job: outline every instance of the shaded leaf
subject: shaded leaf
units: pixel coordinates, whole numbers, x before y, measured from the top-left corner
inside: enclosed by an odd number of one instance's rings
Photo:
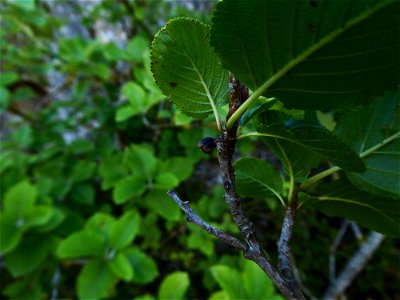
[[[131,247],[123,252],[127,257],[134,271],[134,275],[131,281],[141,284],[152,282],[159,274],[158,270],[157,265],[153,258],[136,248]]]
[[[267,136],[265,139],[267,143],[271,141],[277,145],[272,150],[279,149],[277,155],[281,158],[286,156],[286,167],[292,159],[298,162],[298,165],[304,169],[318,166],[319,159],[323,158],[329,160],[334,164],[346,170],[358,171],[359,172],[365,170],[363,162],[354,150],[326,129],[315,125],[305,124],[288,129],[278,124],[269,126],[261,126],[259,131]],[[308,159],[304,161],[304,157],[299,157],[299,151],[304,151]],[[300,168],[297,171],[303,172]],[[288,154],[290,150],[290,157]],[[298,160],[303,160],[303,162]]]
[[[341,180],[328,184],[324,187],[320,185],[321,189],[325,194],[316,198],[320,201],[316,202],[316,207],[328,216],[338,216],[353,220],[366,227],[392,237],[400,238],[400,203],[397,199],[387,198],[380,196],[371,194],[355,189],[350,183],[345,180]]]
[[[238,194],[243,197],[263,198],[272,197],[270,196],[277,197],[283,203],[283,179],[278,172],[270,163],[258,158],[243,158],[235,161],[236,186]]]
[[[370,106],[354,111],[347,111],[342,113],[339,118],[336,132],[345,142],[353,147],[358,154],[362,155],[367,169],[366,172],[360,173],[347,172],[346,174],[350,181],[359,188],[378,195],[382,195],[390,197],[400,197],[400,95],[399,91],[388,93],[382,97],[376,99]],[[385,144],[380,146],[381,142]]]
[[[100,259],[92,259],[86,263],[78,277],[77,286],[78,294],[80,299],[92,299],[103,298],[109,296],[109,292],[112,287],[115,283],[117,279],[115,275],[108,269],[107,265],[104,260]]]
[[[221,59],[223,66],[231,71],[246,85],[253,91],[259,89],[267,97],[276,97],[291,107],[305,109],[345,108],[366,103],[386,90],[396,88],[400,80],[400,44],[397,39],[400,35],[399,1],[288,1],[228,0],[219,2],[214,13],[210,42]]]

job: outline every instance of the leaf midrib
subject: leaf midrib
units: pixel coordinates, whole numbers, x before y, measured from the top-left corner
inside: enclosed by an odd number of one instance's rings
[[[287,64],[281,69],[276,73],[268,79],[257,89],[253,93],[247,100],[247,101],[240,106],[227,122],[226,126],[229,130],[238,118],[253,104],[255,100],[259,98],[263,93],[277,81],[281,78],[288,72],[296,66],[318,50],[349,29],[366,19],[371,15],[384,7],[390,3],[388,0],[379,4],[349,21],[341,27],[329,34],[307,49],[301,53]]]

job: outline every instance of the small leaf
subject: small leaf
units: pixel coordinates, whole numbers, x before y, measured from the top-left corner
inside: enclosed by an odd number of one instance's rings
[[[41,206],[36,206],[32,208],[29,212],[25,214],[22,220],[23,220],[23,228],[27,229],[31,227],[43,225],[47,223],[51,218],[53,214],[53,209],[52,207],[40,205]]]
[[[4,259],[8,269],[13,276],[16,277],[27,274],[32,271],[40,265],[44,260],[48,254],[49,248],[50,243],[48,238],[42,238],[36,235],[34,236],[26,236],[14,251],[6,255]]]
[[[79,232],[72,234],[60,243],[57,250],[57,255],[61,258],[75,258],[89,256],[95,256],[102,257],[105,252],[105,240],[96,235],[89,233],[85,231],[79,231]]]
[[[244,270],[242,274],[242,279],[243,283],[248,299],[260,299],[264,298],[273,300],[284,299],[278,295],[271,280],[267,277],[260,267],[252,261],[246,260],[244,262]]]
[[[176,221],[180,219],[181,213],[179,206],[171,199],[167,195],[165,190],[153,190],[147,194],[145,200],[147,206],[153,211],[157,213],[165,219],[169,221]]]
[[[132,279],[133,282],[141,284],[151,283],[159,274],[158,270],[157,265],[153,258],[136,248],[131,247],[123,252],[127,257],[134,270],[134,275]]]
[[[114,275],[126,281],[130,281],[133,277],[134,275],[134,271],[127,257],[124,253],[118,253],[117,255],[113,257],[109,262],[108,260],[108,266],[110,270],[114,273]]]
[[[327,215],[343,217],[354,221],[368,228],[382,233],[391,237],[400,238],[400,203],[398,199],[386,198],[381,196],[377,196],[355,189],[347,180],[340,180],[329,184],[319,186],[323,195],[315,198],[319,200],[316,203],[317,208]]]
[[[13,83],[19,79],[19,77],[18,73],[14,72],[2,72],[1,76],[0,77],[0,86],[6,86],[12,83]]]
[[[32,185],[27,181],[23,181],[11,187],[7,192],[4,199],[4,212],[13,217],[17,219],[19,217],[24,215],[32,209],[37,197],[38,192],[36,186]]]
[[[131,169],[132,173],[137,177],[144,178],[142,179],[148,180],[153,177],[155,171],[157,166],[157,161],[151,149],[145,145],[133,145],[124,151],[123,164]]]
[[[128,245],[132,242],[136,235],[139,229],[140,221],[140,216],[136,210],[131,210],[127,212],[113,224],[110,233],[109,240],[109,244],[113,249],[118,250]]]
[[[175,187],[179,184],[179,180],[173,175],[175,174],[167,173],[161,173],[163,174],[159,174],[155,179],[154,187],[160,189],[169,189]]]
[[[159,299],[172,299],[177,300],[184,299],[184,296],[189,286],[189,275],[185,272],[174,272],[165,277],[161,284],[158,294]]]
[[[92,259],[87,262],[80,273],[78,277],[77,287],[78,293],[80,299],[91,299],[104,298],[108,296],[111,289],[117,280],[116,276],[109,270],[105,261],[101,259]]]
[[[221,288],[228,293],[231,299],[246,299],[246,293],[244,289],[241,277],[238,271],[230,267],[223,265],[215,265],[211,267],[211,272],[213,276],[218,283]]]
[[[168,22],[168,24],[157,33],[153,41],[151,54],[152,66],[152,71],[157,82],[164,94],[170,97],[171,101],[173,101],[182,112],[195,118],[204,118],[218,106],[226,104],[229,84],[228,79],[228,72],[222,69],[217,57],[210,46],[208,41],[209,37],[210,27],[194,19],[182,18],[177,18]]]
[[[134,108],[130,105],[126,105],[119,107],[116,112],[115,119],[116,122],[122,122],[139,113],[139,110]]]
[[[283,197],[283,179],[277,170],[269,163],[261,159],[255,158],[243,158],[235,162],[236,180],[237,180],[236,185],[237,191],[242,197],[264,198],[271,197],[276,197],[283,202],[282,195]]]
[[[132,81],[123,85],[122,89],[122,93],[128,100],[133,110],[137,110],[137,113],[145,113],[144,109],[146,96],[146,91],[138,84]]]
[[[382,97],[377,98],[370,106],[354,111],[347,111],[340,114],[337,129],[338,136],[354,148],[356,152],[363,156],[367,171],[362,173],[345,172],[350,181],[359,188],[368,192],[389,197],[400,198],[400,122],[400,91],[388,93]]]
[[[24,232],[21,226],[17,226],[16,219],[9,216],[2,212],[0,212],[0,234],[1,238],[0,247],[0,257],[10,252],[18,245],[21,240],[23,232]]]
[[[129,177],[121,179],[116,185],[114,190],[113,191],[113,199],[116,204],[121,204],[125,202],[131,198],[131,197],[140,195],[145,191],[146,187],[145,183],[142,178],[141,178],[134,176],[129,176]]]
[[[148,47],[149,45],[149,41],[145,38],[141,36],[137,35],[135,35],[135,37],[129,41],[127,47],[127,51],[129,59],[131,59],[135,61],[142,61],[143,57],[143,54]]]

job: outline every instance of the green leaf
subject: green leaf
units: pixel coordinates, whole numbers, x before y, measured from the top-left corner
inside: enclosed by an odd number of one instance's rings
[[[145,253],[136,248],[131,247],[123,252],[127,257],[134,270],[134,275],[132,279],[133,282],[141,284],[151,283],[159,274],[157,266],[153,258],[149,256]]]
[[[25,9],[30,10],[34,10],[35,8],[35,0],[14,0],[13,3],[24,8]]]
[[[27,181],[23,181],[11,187],[7,192],[4,199],[4,212],[9,215],[17,219],[18,218],[25,215],[27,213],[32,209],[36,200],[38,192],[36,186],[32,185]]]
[[[194,19],[182,18],[177,18],[168,22],[168,24],[157,33],[153,41],[151,54],[152,64],[152,71],[158,84],[165,95],[169,96],[172,101],[176,104],[179,110],[186,114],[195,118],[203,118],[213,111],[216,115],[216,106],[220,106],[227,103],[228,88],[229,84],[228,79],[228,72],[222,69],[217,58],[209,44],[209,39],[210,27]]]
[[[247,111],[243,114],[240,120],[240,126],[243,127],[252,119],[256,117],[260,114],[267,111],[278,102],[276,99],[272,99],[266,103],[258,105]]]
[[[208,300],[232,300],[229,296],[229,294],[225,291],[219,291],[214,293],[213,293]]]
[[[130,118],[130,117],[138,114],[138,110],[133,107],[130,105],[128,106],[122,106],[117,109],[115,117],[115,121],[118,122],[122,122]]]
[[[2,86],[0,86],[0,112],[2,113],[7,108],[9,104],[10,94],[8,90]]]
[[[246,299],[246,293],[243,286],[242,279],[238,271],[230,267],[223,265],[215,265],[211,267],[211,272],[213,276],[218,283],[220,287],[228,293],[231,299]]]
[[[146,92],[140,85],[135,82],[131,81],[123,85],[122,89],[122,93],[128,100],[131,105],[133,112],[134,110],[134,115],[138,114],[143,113],[145,112],[145,108]]]
[[[143,54],[148,47],[149,45],[149,41],[145,38],[141,36],[137,35],[135,37],[128,42],[127,49],[126,51],[128,55],[129,59],[131,59],[135,61],[142,61],[143,57]]]
[[[136,235],[139,229],[140,223],[140,216],[136,210],[131,210],[127,212],[113,224],[110,232],[109,239],[109,245],[116,250],[118,250],[128,245],[132,242]]]
[[[176,178],[174,174],[168,173],[161,173],[163,174],[159,174],[155,179],[154,187],[160,189],[169,189],[175,187],[179,184],[179,180]]]
[[[269,126],[261,126],[258,131],[266,135],[266,142],[271,141],[276,144],[277,148],[281,147],[280,152],[291,152],[291,157],[287,156],[286,161],[295,160],[301,160],[305,158],[298,156],[301,150],[310,153],[309,157],[309,161],[305,161],[299,165],[314,167],[318,165],[316,158],[312,158],[311,153],[315,156],[329,160],[334,164],[346,170],[357,171],[357,172],[364,171],[365,167],[360,157],[356,154],[354,150],[340,140],[340,139],[324,128],[309,124],[304,124],[294,127],[290,130],[281,125],[276,124]]]
[[[143,179],[136,176],[131,176],[124,178],[117,182],[113,191],[113,199],[116,204],[121,204],[125,202],[134,196],[138,196],[142,194],[145,190],[146,188],[146,184]]]
[[[326,185],[327,186],[319,185],[321,192],[325,193],[321,196],[317,197],[318,201],[316,203],[317,208],[327,215],[343,217],[354,221],[368,228],[382,233],[391,237],[400,238],[400,202],[396,199],[373,195],[356,189],[350,183],[345,180],[339,180]]]
[[[9,299],[22,299],[39,300],[43,298],[43,292],[39,284],[33,285],[32,282],[32,277],[28,276],[19,279],[14,281],[10,284],[6,286],[2,292],[5,295],[9,296]]]
[[[265,274],[260,267],[253,262],[245,259],[244,264],[244,270],[242,274],[242,279],[243,283],[248,299],[263,299],[276,300],[280,299],[283,300],[283,298],[277,294],[271,281]]]
[[[184,296],[188,288],[190,283],[188,274],[185,272],[174,272],[165,277],[161,284],[158,294],[158,299],[170,299],[177,300],[184,299]]]
[[[0,86],[6,86],[12,83],[13,83],[19,79],[19,77],[18,73],[14,72],[2,72],[0,78]]]
[[[37,268],[44,260],[48,254],[49,248],[50,243],[48,238],[43,238],[37,235],[32,236],[26,236],[14,251],[13,251],[4,257],[7,268],[14,277],[18,277],[22,275],[25,275]]]
[[[100,259],[92,259],[86,263],[83,269],[80,273],[78,277],[78,281],[77,286],[78,294],[80,299],[89,299],[104,298],[108,296],[110,291],[112,287],[115,283],[117,279],[115,275],[110,271],[106,264],[104,260]]]
[[[277,170],[269,163],[261,159],[255,158],[242,158],[235,162],[236,185],[237,191],[241,197],[247,197],[260,198],[277,197],[283,203],[283,179]]]
[[[398,41],[400,25],[398,14],[400,7],[400,1],[290,1],[229,0],[219,2],[214,13],[210,42],[221,59],[223,66],[232,72],[257,95],[263,94],[267,97],[277,97],[290,107],[306,109],[346,108],[366,103],[386,90],[396,88],[400,80],[400,45]]]
[[[72,170],[70,176],[74,181],[83,181],[88,179],[92,177],[93,174],[96,167],[96,163],[92,161],[84,160],[80,160],[74,165]]]
[[[113,272],[114,275],[126,281],[130,281],[133,277],[134,275],[134,271],[127,257],[124,253],[118,253],[117,255],[113,257],[109,262],[108,260],[108,265],[109,269]]]
[[[109,237],[112,228],[115,221],[114,217],[102,212],[98,212],[93,215],[86,223],[84,230],[86,232],[90,235],[95,235],[102,240],[103,240]]]
[[[57,255],[61,258],[75,258],[89,256],[95,256],[102,257],[105,252],[105,240],[97,235],[88,233],[87,231],[79,231],[69,236],[59,244],[57,251]]]
[[[2,212],[0,214],[0,234],[1,238],[0,247],[0,257],[8,253],[14,249],[18,245],[21,240],[24,231],[16,222],[16,220]]]
[[[173,174],[180,182],[185,180],[189,178],[193,171],[193,166],[195,161],[191,158],[185,157],[172,157],[168,159],[161,161],[159,168],[159,173],[164,173],[168,172]]]
[[[151,150],[145,145],[133,145],[124,151],[123,164],[131,169],[132,173],[141,178],[148,180],[153,176],[157,166],[157,161],[153,154],[152,150]]]
[[[72,199],[77,203],[79,203],[85,205],[92,205],[94,202],[95,194],[95,190],[92,184],[78,184],[73,186],[72,191],[71,189]]]
[[[47,223],[51,218],[53,214],[53,208],[49,206],[45,206],[41,205],[40,206],[36,206],[34,207],[27,213],[25,215],[21,220],[23,220],[23,228],[27,229],[31,227],[43,225]]]
[[[388,93],[382,97],[376,99],[370,106],[354,111],[347,111],[342,113],[339,117],[337,128],[337,133],[341,139],[350,145],[363,157],[366,167],[366,172],[360,173],[347,172],[346,174],[350,181],[359,188],[368,192],[389,197],[400,197],[400,113],[400,91]]]
[[[181,215],[181,212],[179,207],[172,199],[168,197],[165,190],[153,190],[147,194],[144,200],[146,204],[151,210],[156,212],[165,219],[169,221],[177,221]]]
[[[197,226],[192,224],[188,224],[189,227],[191,231],[191,233],[188,238],[187,244],[190,250],[191,249],[198,249],[204,254],[210,257],[210,256],[214,254],[214,243],[215,241],[213,237],[207,232]]]

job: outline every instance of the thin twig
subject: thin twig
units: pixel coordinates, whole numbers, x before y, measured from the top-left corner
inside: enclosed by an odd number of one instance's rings
[[[324,294],[323,299],[328,300],[335,299],[339,296],[344,294],[345,291],[368,262],[372,255],[378,248],[383,241],[385,237],[381,234],[376,232],[371,232],[365,241],[361,245],[356,253],[352,257],[348,262],[339,275],[330,285]]]
[[[182,201],[174,190],[168,190],[168,194],[178,205],[186,215],[188,221],[197,225],[218,238],[222,241],[242,251],[246,251],[246,245],[234,237],[226,233],[225,232],[214,227],[200,218],[191,208],[188,201]]]
[[[276,268],[264,252],[257,237],[253,223],[247,217],[242,206],[242,201],[236,191],[234,170],[232,162],[233,153],[235,149],[238,124],[238,119],[227,129],[223,130],[221,138],[217,139],[218,158],[225,192],[225,198],[231,213],[233,220],[237,226],[243,238],[247,244],[247,248],[244,254],[246,258],[250,259],[257,263],[270,278],[275,285],[281,292],[285,296],[289,299],[304,299],[301,289],[295,288],[295,285],[289,284],[285,278]],[[248,98],[248,90],[233,76],[231,76],[229,106],[230,108],[226,120],[228,122],[230,118],[241,105]]]
[[[278,266],[279,270],[292,289],[296,291],[301,291],[301,288],[294,275],[293,267],[294,263],[292,258],[291,249],[289,245],[289,242],[292,235],[293,227],[295,220],[296,216],[297,204],[297,197],[298,196],[294,195],[293,200],[287,208],[282,227],[281,234],[280,238],[277,244],[278,246]]]

